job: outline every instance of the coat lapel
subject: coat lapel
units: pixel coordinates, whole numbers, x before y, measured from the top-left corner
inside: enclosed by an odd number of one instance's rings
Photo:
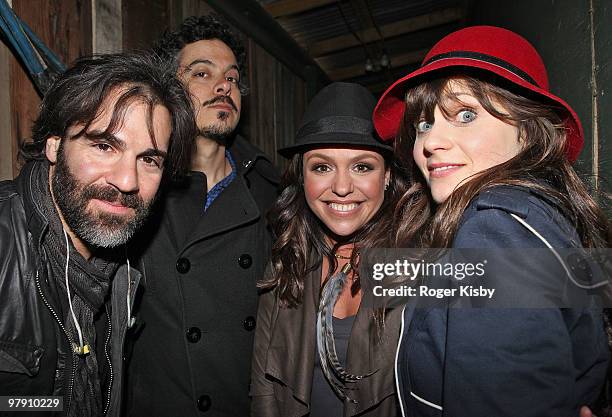
[[[206,179],[205,175],[199,172],[193,172],[182,184],[176,185],[171,189],[167,193],[163,210],[166,213],[175,213],[175,215],[164,215],[162,221],[167,224],[164,229],[169,231],[168,234],[177,252],[185,243],[185,239],[189,237],[194,227],[200,220],[204,213],[204,207],[206,199]],[[176,213],[183,214],[177,217]]]
[[[347,370],[352,374],[372,374],[352,385],[355,389],[349,394],[357,403],[347,402],[346,407],[349,415],[357,415],[374,406],[395,393],[394,370],[394,362],[396,347],[398,343],[402,309],[398,308],[390,309],[385,312],[384,325],[381,332],[377,331],[373,316],[374,310],[364,306],[363,302],[357,315],[349,341],[349,347],[347,355]]]
[[[240,174],[232,182],[217,198],[204,214],[202,205],[202,215],[199,216],[199,221],[195,222],[189,218],[184,219],[185,226],[190,230],[187,234],[187,240],[180,247],[182,252],[192,245],[215,234],[223,233],[258,219],[261,214],[259,208],[251,195],[244,179]]]
[[[272,335],[266,368],[265,372],[293,390],[293,396],[301,402],[303,406],[307,406],[310,399],[314,366],[314,359],[316,344],[315,330],[316,320],[316,304],[318,297],[321,267],[310,273],[305,282],[304,297],[301,307],[297,308],[280,308],[275,325],[275,329]]]

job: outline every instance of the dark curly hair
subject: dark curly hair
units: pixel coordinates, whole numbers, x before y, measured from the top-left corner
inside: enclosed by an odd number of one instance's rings
[[[155,52],[164,58],[172,61],[177,71],[178,67],[178,53],[187,45],[202,40],[209,40],[216,39],[221,41],[227,45],[232,51],[236,59],[240,76],[239,86],[240,92],[244,96],[247,92],[247,85],[245,84],[246,68],[246,52],[238,36],[232,31],[227,23],[217,14],[211,12],[211,14],[200,16],[191,16],[185,19],[177,30],[173,31],[166,31],[159,40],[155,43],[154,48]]]
[[[27,161],[45,159],[44,148],[48,137],[57,136],[65,140],[71,140],[80,137],[98,116],[104,100],[117,88],[124,87],[114,106],[109,126],[100,135],[111,133],[120,128],[129,105],[135,101],[146,103],[148,107],[148,128],[155,147],[156,143],[153,131],[153,109],[157,104],[166,107],[170,114],[172,122],[169,151],[165,164],[164,176],[173,175],[180,178],[189,168],[193,144],[197,130],[191,102],[183,86],[176,77],[170,64],[149,52],[144,51],[132,53],[104,54],[81,58],[57,78],[46,93],[40,106],[40,112],[32,127],[32,141],[23,143],[20,151],[21,157]],[[67,133],[72,126],[82,126],[79,132],[69,137]]]

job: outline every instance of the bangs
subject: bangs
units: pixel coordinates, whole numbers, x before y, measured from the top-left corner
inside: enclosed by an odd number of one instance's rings
[[[515,124],[524,118],[514,116],[508,111],[509,107],[514,107],[512,101],[516,96],[490,81],[481,77],[466,75],[452,75],[447,77],[439,78],[423,83],[407,91],[405,98],[406,105],[403,122],[408,131],[414,133],[414,124],[421,120],[434,122],[434,111],[437,105],[445,118],[450,119],[455,116],[457,107],[473,107],[473,105],[463,102],[459,96],[465,94],[472,95],[489,114],[507,123]]]
[[[406,92],[405,101],[406,105],[404,113],[404,123],[406,128],[414,130],[415,123],[422,119],[429,120],[433,120],[435,107],[442,101],[441,99],[445,93],[446,87],[448,84],[449,79],[438,79],[423,83],[411,89]]]

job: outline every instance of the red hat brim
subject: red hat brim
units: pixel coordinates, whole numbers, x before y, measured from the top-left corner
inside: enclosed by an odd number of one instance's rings
[[[398,131],[403,114],[405,104],[404,97],[406,90],[416,85],[427,76],[429,77],[434,73],[443,69],[454,68],[476,68],[493,73],[512,82],[520,87],[535,93],[550,101],[565,110],[565,114],[561,115],[567,130],[567,145],[566,154],[570,162],[575,162],[584,144],[584,136],[582,126],[576,113],[564,100],[537,86],[525,80],[516,74],[505,68],[494,64],[476,59],[455,57],[442,59],[432,62],[399,79],[384,92],[376,106],[373,115],[374,126],[383,141],[389,141],[394,139]]]

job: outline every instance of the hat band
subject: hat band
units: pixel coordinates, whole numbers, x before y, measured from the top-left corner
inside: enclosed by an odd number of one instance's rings
[[[540,87],[536,81],[524,71],[510,63],[497,57],[481,53],[468,51],[452,51],[433,56],[430,59],[423,63],[421,67],[424,67],[434,62],[446,59],[457,58],[472,59],[481,61],[498,66],[510,72],[537,87]]]
[[[373,125],[371,120],[364,119],[352,116],[332,116],[313,121],[305,124],[298,130],[296,138],[299,138],[311,135],[330,133],[345,133],[367,135],[372,135],[373,131]]]

